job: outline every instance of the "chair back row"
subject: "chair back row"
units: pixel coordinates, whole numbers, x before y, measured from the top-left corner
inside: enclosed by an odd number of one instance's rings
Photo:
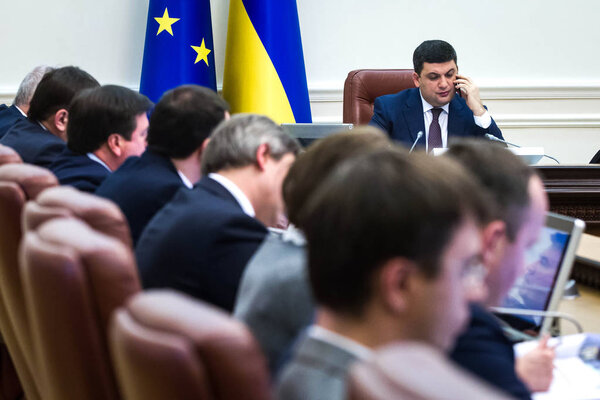
[[[182,398],[219,399],[269,399],[269,381],[265,361],[249,331],[220,310],[175,293],[142,293],[127,223],[119,208],[110,201],[66,187],[56,187],[57,180],[48,170],[24,164],[0,165],[0,218],[3,222],[0,241],[0,327],[16,367],[28,399],[137,399]],[[111,325],[112,357],[107,336]]]

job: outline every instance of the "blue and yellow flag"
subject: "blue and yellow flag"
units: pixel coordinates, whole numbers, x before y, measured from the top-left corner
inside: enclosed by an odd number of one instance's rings
[[[311,122],[311,115],[297,9],[296,0],[230,0],[227,42],[223,88],[223,96],[229,102],[232,112],[249,112],[267,115],[278,123]]]
[[[143,62],[140,87],[140,92],[156,103],[164,92],[182,84],[196,84],[208,87],[216,91],[216,83],[210,5],[210,0],[150,0],[148,14]]]

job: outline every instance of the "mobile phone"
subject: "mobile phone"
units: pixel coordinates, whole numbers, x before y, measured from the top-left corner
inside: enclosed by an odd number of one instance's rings
[[[455,90],[459,97],[462,97],[462,90],[459,88],[455,86]]]

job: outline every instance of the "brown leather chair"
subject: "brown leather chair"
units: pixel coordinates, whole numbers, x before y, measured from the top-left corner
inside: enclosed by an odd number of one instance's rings
[[[110,359],[106,337],[107,327],[111,313],[125,302],[128,297],[141,290],[139,279],[132,250],[119,240],[96,231],[80,220],[73,218],[55,218],[24,234],[21,250],[21,273],[25,300],[30,323],[34,353],[36,357],[38,377],[41,381],[43,399],[53,400],[64,399],[116,399],[120,398]]]
[[[0,165],[2,165],[12,163],[22,163],[22,160],[18,153],[10,147],[6,146],[0,144]]]
[[[424,344],[415,342],[407,342],[387,346],[377,351],[372,359],[367,362],[358,363],[353,366],[350,372],[348,384],[349,391],[348,400],[387,400],[391,399],[414,400],[444,400],[467,399],[509,400],[508,396],[500,393],[495,389],[464,371],[447,359],[445,355],[438,350]]]
[[[128,223],[124,215],[116,204],[111,201],[89,193],[82,192],[70,186],[61,186],[47,189],[33,201],[28,202],[23,213],[23,231],[35,230],[40,225],[50,219],[61,216],[72,216],[82,220],[95,230],[118,239],[128,247],[132,247],[132,241]]]
[[[244,325],[215,307],[175,292],[163,290],[140,293],[129,300],[126,306],[120,309],[114,314],[109,332],[110,336],[111,351],[122,393],[129,400],[189,399],[242,400],[260,400],[270,398],[268,373],[265,359],[252,335]]]
[[[344,85],[343,114],[343,122],[358,125],[362,125],[366,124],[371,120],[373,113],[374,102],[376,98],[383,95],[396,93],[406,89],[415,87],[412,77],[413,73],[413,69],[362,69],[349,72]]]
[[[36,198],[41,192],[47,188],[58,185],[56,177],[49,171],[43,168],[26,164],[11,163],[0,166],[0,219],[2,227],[0,231],[0,330],[7,346],[28,399],[40,399],[39,388],[34,380],[34,364],[27,351],[30,347],[28,328],[18,264],[18,247],[22,235],[20,219],[25,200]]]

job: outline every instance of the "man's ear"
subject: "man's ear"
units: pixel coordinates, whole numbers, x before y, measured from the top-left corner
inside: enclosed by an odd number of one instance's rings
[[[258,168],[262,171],[265,169],[265,166],[267,162],[270,157],[270,152],[269,145],[265,143],[262,144],[258,146],[256,153],[256,163]]]
[[[106,143],[108,148],[116,157],[120,157],[122,153],[122,147],[124,139],[121,135],[116,133],[113,133],[109,135],[109,136]]]
[[[60,109],[54,114],[54,118],[53,123],[57,130],[61,135],[62,136],[66,142],[66,133],[68,121],[68,111],[65,109]]]
[[[503,250],[503,244],[506,237],[506,223],[500,220],[494,220],[486,225],[482,233],[482,240],[483,252],[482,250],[483,263],[486,265],[494,264]]]
[[[412,77],[415,87],[420,87],[419,79],[419,75],[415,72],[414,71]]]
[[[379,292],[379,296],[383,301],[386,308],[395,314],[404,312],[408,304],[407,297],[411,289],[411,278],[415,271],[416,271],[412,262],[402,257],[396,257],[385,262],[379,273],[378,286],[373,289]]]

